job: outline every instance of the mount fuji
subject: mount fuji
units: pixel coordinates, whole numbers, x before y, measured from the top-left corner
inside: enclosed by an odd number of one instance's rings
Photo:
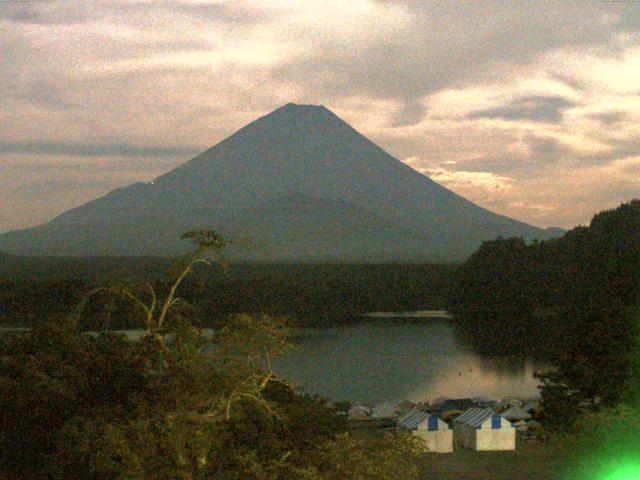
[[[189,247],[179,238],[182,232],[200,228],[213,228],[230,237],[247,236],[255,239],[258,249],[249,255],[256,259],[309,261],[326,260],[397,261],[436,258],[462,258],[475,250],[483,240],[516,236],[529,240],[550,238],[561,233],[555,229],[544,230],[484,209],[440,185],[396,159],[362,135],[329,110],[321,106],[288,104],[251,123],[196,157],[149,183],[139,183],[112,191],[105,196],[66,212],[42,226],[0,234],[0,251],[22,255],[81,256],[112,255],[173,255]]]

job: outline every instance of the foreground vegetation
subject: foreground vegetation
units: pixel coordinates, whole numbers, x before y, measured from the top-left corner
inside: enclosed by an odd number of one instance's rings
[[[114,334],[86,335],[69,323],[42,325],[20,336],[3,336],[1,348],[0,384],[3,393],[0,399],[0,477],[21,479],[295,479],[391,478],[399,471],[404,479],[416,478],[420,448],[407,437],[391,437],[367,441],[350,437],[346,432],[343,418],[319,399],[301,396],[260,367],[259,357],[275,354],[282,345],[276,322],[239,315],[210,340],[205,340],[188,326],[172,328],[170,344],[153,334],[137,344]],[[204,345],[216,346],[204,355]]]
[[[617,405],[622,400],[631,372],[631,356],[637,331],[635,306],[640,305],[640,200],[635,200],[614,210],[602,212],[594,217],[589,227],[577,227],[561,238],[527,245],[520,239],[499,239],[486,243],[459,269],[450,297],[450,306],[455,313],[459,329],[478,350],[488,355],[517,354],[542,358],[557,368],[540,377],[543,382],[542,393],[547,413],[560,425],[567,426],[580,417],[584,411]]]
[[[231,315],[207,338],[191,322],[198,317],[197,309],[178,296],[178,287],[198,263],[210,263],[209,253],[217,259],[226,242],[211,231],[195,236],[199,248],[194,256],[181,259],[174,270],[174,280],[166,293],[159,293],[150,285],[146,297],[128,284],[110,285],[91,292],[70,317],[36,324],[34,328],[19,334],[3,334],[0,342],[0,477],[20,479],[311,479],[356,479],[417,478],[421,447],[410,437],[394,436],[372,439],[353,438],[347,433],[344,419],[320,399],[299,395],[272,373],[270,360],[287,349],[286,330],[279,321],[267,316]],[[104,293],[128,299],[142,314],[147,335],[138,343],[111,333],[92,335],[84,333],[83,322],[92,315],[89,305],[95,295]]]
[[[484,455],[465,452],[468,462],[463,457],[437,460],[427,464],[425,478],[518,478],[577,480],[640,479],[640,199],[601,213],[594,217],[589,227],[578,227],[559,239],[527,245],[520,239],[500,239],[485,243],[457,272],[449,303],[455,314],[458,328],[477,350],[489,355],[525,355],[544,359],[555,368],[540,376],[542,401],[549,426],[555,428],[554,441],[537,449],[525,449],[504,455],[494,454]]]

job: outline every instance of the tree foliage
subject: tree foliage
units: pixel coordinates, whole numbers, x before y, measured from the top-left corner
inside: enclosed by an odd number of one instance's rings
[[[383,440],[354,439],[345,433],[345,421],[323,400],[300,395],[273,373],[270,360],[288,350],[287,331],[280,320],[268,316],[232,315],[216,329],[203,331],[193,326],[191,306],[179,297],[179,287],[198,263],[208,263],[212,249],[217,262],[225,241],[208,233],[188,236],[197,240],[198,248],[193,256],[182,258],[172,273],[173,283],[161,293],[146,285],[113,284],[91,293],[71,317],[41,324],[23,333],[2,335],[0,346],[0,473],[18,479],[265,479],[289,479],[388,478],[389,472],[400,472],[409,480],[418,475],[411,462],[421,453],[413,441],[394,437]],[[86,316],[91,314],[91,301],[99,294],[110,294],[129,301],[145,318],[145,330],[141,338],[134,341],[113,333],[87,334],[81,329]]]
[[[579,413],[578,406],[611,406],[621,400],[630,370],[629,364],[634,329],[630,309],[640,301],[640,200],[635,200],[616,209],[596,214],[589,227],[576,227],[561,238],[527,245],[520,239],[499,239],[485,243],[458,271],[449,304],[456,314],[459,328],[483,353],[504,354],[521,354],[537,357],[553,364],[557,368],[541,376],[543,400],[550,415],[562,420],[564,424]]]
[[[567,480],[596,480],[604,478],[640,478],[640,403],[640,306],[633,311],[628,312],[634,325],[634,340],[629,363],[630,369],[626,388],[621,402],[614,406],[604,408],[595,412],[589,412],[576,419],[571,436],[565,439],[564,450],[557,460]]]
[[[298,325],[331,326],[355,322],[363,312],[443,309],[456,265],[410,264],[293,264],[235,263],[228,273],[221,268],[209,268],[199,264],[179,287],[180,297],[196,308],[194,322],[202,326],[215,326],[230,313],[241,312],[293,317]],[[20,258],[23,279],[19,280],[15,270],[5,270],[0,260],[0,325],[30,326],[68,313],[87,293],[95,288],[123,286],[123,278],[146,278],[159,295],[165,295],[175,277],[164,274],[171,262],[164,259],[121,258],[117,259],[82,259],[76,267],[63,259],[39,258],[37,267],[55,270],[55,276],[49,277],[39,273],[32,263],[36,259]],[[87,330],[145,328],[145,311],[122,295],[115,296],[105,290],[94,294],[85,311],[83,325]],[[151,292],[145,282],[127,281],[126,285],[148,304]]]

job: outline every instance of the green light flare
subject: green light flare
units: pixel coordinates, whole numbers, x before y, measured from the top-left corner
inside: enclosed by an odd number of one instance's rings
[[[602,478],[602,480],[640,480],[640,461],[635,459],[631,461],[625,461],[613,467],[611,471],[606,473]]]

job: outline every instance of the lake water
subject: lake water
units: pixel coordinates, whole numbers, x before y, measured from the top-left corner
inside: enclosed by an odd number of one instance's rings
[[[484,396],[498,400],[506,396],[530,397],[538,396],[537,381],[533,376],[536,366],[531,362],[485,359],[473,353],[456,339],[452,325],[446,320],[432,319],[412,322],[381,319],[364,321],[352,326],[319,329],[311,328],[301,330],[293,340],[297,349],[275,362],[274,368],[277,373],[308,393],[317,394],[335,401],[344,400],[374,404],[384,401],[410,400],[415,401],[429,401],[441,396],[456,397]]]
[[[328,328],[309,328],[298,330],[292,341],[296,348],[285,356],[274,361],[274,368],[277,374],[308,393],[317,394],[334,401],[345,400],[374,405],[384,401],[429,401],[441,396],[453,398],[483,396],[498,400],[506,396],[529,397],[538,396],[537,381],[532,375],[537,368],[532,362],[486,359],[476,354],[456,339],[453,327],[448,320],[424,317],[420,320],[409,321],[383,317],[366,320],[351,326]],[[137,339],[145,332],[139,331],[125,331],[130,338]]]

